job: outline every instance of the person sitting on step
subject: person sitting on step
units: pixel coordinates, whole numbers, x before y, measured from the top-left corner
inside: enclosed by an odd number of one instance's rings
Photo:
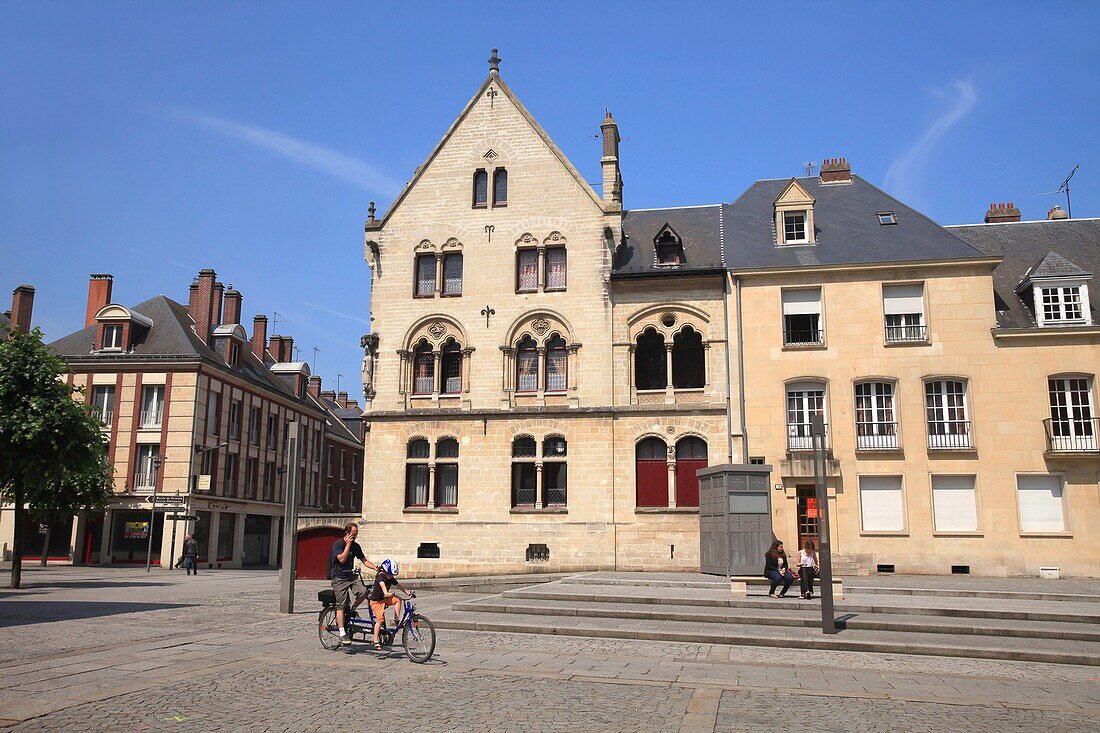
[[[784,587],[777,597],[784,598],[795,578],[789,568],[789,563],[783,547],[782,541],[777,539],[773,541],[771,546],[765,555],[764,577],[772,581],[768,596],[775,597],[777,588],[781,583]]]

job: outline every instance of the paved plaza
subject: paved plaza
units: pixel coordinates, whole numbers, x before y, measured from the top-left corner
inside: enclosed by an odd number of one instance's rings
[[[315,629],[318,582],[299,582],[295,615],[277,613],[277,574],[266,571],[210,571],[195,578],[159,570],[50,567],[25,569],[23,591],[0,590],[0,729],[26,731],[314,731],[323,726],[394,731],[928,731],[1092,731],[1100,729],[1100,667],[984,659],[504,633],[440,629],[436,657],[426,665],[412,665],[397,649],[379,655],[358,643],[348,652],[322,650]],[[454,614],[451,607],[485,595],[434,591],[421,592],[420,611],[442,621]],[[1066,583],[1057,592],[1088,593],[1097,589]],[[385,724],[372,720],[382,704],[388,713]],[[1022,591],[1052,588],[1023,582]],[[985,586],[1008,590],[1012,580]]]

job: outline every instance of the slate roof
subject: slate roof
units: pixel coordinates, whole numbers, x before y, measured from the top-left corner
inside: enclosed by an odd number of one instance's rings
[[[721,205],[710,205],[676,208],[628,210],[623,213],[623,241],[616,250],[613,267],[613,276],[681,274],[696,274],[702,271],[722,270],[725,266],[722,254],[721,221]],[[669,225],[681,239],[685,260],[684,265],[679,267],[656,267],[655,238],[665,224]]]
[[[789,184],[791,179],[758,180],[733,203],[722,205],[722,229],[726,264],[733,271],[773,268],[956,259],[984,258],[985,254],[926,217],[854,174],[851,183],[821,184],[818,177],[801,177],[796,180],[814,199],[815,245],[777,245],[774,221],[774,202]],[[881,225],[876,213],[887,211],[896,214],[897,224]]]
[[[68,335],[49,344],[56,353],[67,360],[81,360],[110,361],[132,359],[201,359],[223,368],[228,368],[217,353],[201,341],[191,328],[192,322],[186,307],[163,295],[158,295],[131,308],[152,320],[152,328],[137,327],[132,337],[132,352],[93,353],[96,329],[94,325]],[[247,349],[241,348],[240,365],[236,370],[247,378],[291,397],[295,397],[293,390],[276,377]]]
[[[1068,277],[1085,277],[1091,274],[1056,252],[1050,251],[1027,275],[1031,278]]]
[[[1057,270],[1073,266],[1087,274],[1100,271],[1100,219],[1067,219],[1060,220],[948,226],[948,230],[989,255],[1001,256],[1003,260],[993,273],[994,286],[999,327],[1008,328],[1035,327],[1035,318],[1030,306],[1016,295],[1015,289],[1028,274],[1029,269],[1041,265],[1049,259],[1044,271],[1061,274]],[[1100,292],[1089,283],[1093,324],[1098,322],[1096,299],[1100,299]],[[1056,253],[1057,259],[1047,258],[1048,253]]]
[[[9,327],[10,323],[10,319],[6,313],[0,313],[0,328],[5,328]]]
[[[362,445],[363,441],[359,437],[359,432],[362,416],[359,410],[348,408],[341,408],[339,403],[323,397],[319,400],[327,411],[336,421],[329,420],[329,424],[333,426],[335,432],[339,433],[342,438]]]

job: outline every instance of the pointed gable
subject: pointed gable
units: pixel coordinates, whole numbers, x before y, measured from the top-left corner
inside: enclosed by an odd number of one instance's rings
[[[787,185],[773,203],[778,208],[805,206],[812,206],[815,202],[815,198],[799,183],[797,179],[792,177]]]

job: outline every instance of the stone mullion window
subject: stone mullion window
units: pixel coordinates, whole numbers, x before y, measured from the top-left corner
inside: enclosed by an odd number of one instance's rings
[[[538,346],[536,350],[537,355],[536,392],[539,398],[544,396],[546,389],[546,350],[545,346]]]
[[[667,342],[664,344],[666,353],[666,375],[665,402],[670,403],[675,401],[675,386],[672,378],[673,374],[673,356],[674,342]]]

